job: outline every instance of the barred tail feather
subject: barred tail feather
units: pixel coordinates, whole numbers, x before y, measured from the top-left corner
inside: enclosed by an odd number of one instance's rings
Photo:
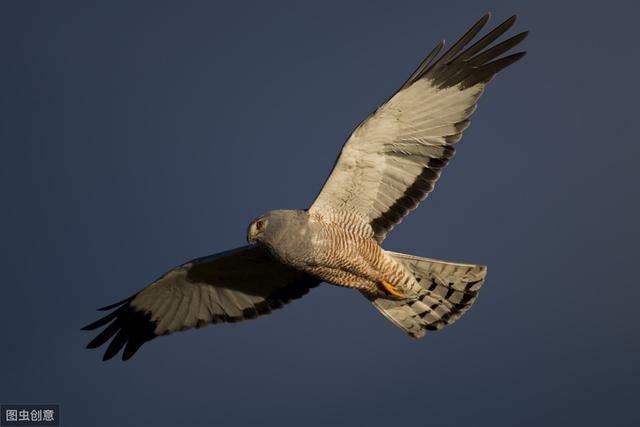
[[[384,316],[411,336],[418,338],[424,336],[427,330],[438,330],[456,321],[469,309],[476,299],[480,288],[484,281],[487,270],[485,266],[479,265],[455,263],[424,258],[392,252],[386,252],[391,256],[405,265],[414,275],[421,288],[418,298],[407,300],[394,300],[382,298],[373,299],[372,303]]]

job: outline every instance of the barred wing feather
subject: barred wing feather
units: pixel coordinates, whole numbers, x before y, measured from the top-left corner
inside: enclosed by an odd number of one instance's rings
[[[257,246],[246,246],[236,249],[190,261],[170,271],[136,294],[122,301],[100,309],[104,311],[113,310],[107,315],[83,328],[83,330],[94,330],[107,325],[89,344],[87,348],[96,348],[111,340],[102,360],[110,359],[124,348],[122,358],[127,360],[146,342],[156,337],[187,329],[223,322],[235,322],[267,314],[292,300],[300,297],[319,284],[319,280],[274,260],[264,249]]]
[[[445,43],[439,43],[396,94],[357,127],[343,147],[334,168],[310,209],[310,213],[317,213],[329,219],[338,218],[338,222],[348,217],[351,222],[354,216],[366,226],[361,228],[379,241],[428,195],[454,152],[454,144],[459,141],[479,98],[487,84],[497,72],[521,58],[525,53],[521,52],[495,59],[522,41],[528,33],[521,33],[490,48],[485,49],[514,24],[516,17],[511,17],[465,50],[489,19],[488,13],[444,54],[436,59]]]

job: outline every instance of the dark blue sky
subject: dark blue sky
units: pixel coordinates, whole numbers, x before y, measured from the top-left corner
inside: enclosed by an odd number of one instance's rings
[[[638,182],[638,11],[634,2],[429,1],[328,3],[276,2],[136,2],[4,1],[0,3],[0,268],[0,402],[61,403],[65,426],[152,425],[156,426],[499,425],[631,426],[640,424],[637,408],[640,344],[636,303],[640,297],[637,270],[640,208]],[[486,92],[453,160],[429,198],[384,241],[387,249],[429,257],[487,264],[490,272],[477,303],[456,325],[418,341],[407,338],[356,292],[324,285],[285,309],[255,321],[207,328],[153,340],[129,362],[100,362],[101,353],[83,349],[91,336],[79,328],[97,317],[94,308],[126,297],[182,261],[244,244],[246,226],[255,216],[274,208],[306,208],[314,198],[348,133],[406,79],[427,52],[443,37],[452,42],[487,10],[494,12],[493,25],[518,12],[516,31],[532,31],[523,45],[530,55],[500,74]]]

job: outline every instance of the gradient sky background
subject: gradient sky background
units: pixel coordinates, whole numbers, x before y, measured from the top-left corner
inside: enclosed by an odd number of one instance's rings
[[[0,232],[0,403],[61,403],[64,426],[237,426],[582,425],[640,426],[637,408],[640,353],[638,259],[640,204],[638,177],[638,11],[636,2],[426,1],[404,2],[233,2],[139,2],[0,1]],[[429,199],[384,241],[387,249],[436,258],[489,264],[489,275],[477,304],[457,324],[422,340],[410,340],[357,293],[325,285],[283,310],[254,321],[187,332],[148,342],[130,362],[100,362],[102,353],[83,349],[92,336],[79,328],[98,316],[93,309],[126,297],[184,260],[243,245],[248,222],[272,208],[305,208],[312,202],[349,132],[395,90],[439,39],[454,41],[487,10],[494,12],[493,26],[514,13],[521,15],[514,31],[531,30],[523,46],[530,55],[500,74],[487,90],[450,166]]]

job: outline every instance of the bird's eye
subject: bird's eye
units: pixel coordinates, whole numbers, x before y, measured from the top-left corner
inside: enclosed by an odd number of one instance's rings
[[[264,220],[260,220],[256,222],[256,230],[260,231],[264,228],[265,222]]]

